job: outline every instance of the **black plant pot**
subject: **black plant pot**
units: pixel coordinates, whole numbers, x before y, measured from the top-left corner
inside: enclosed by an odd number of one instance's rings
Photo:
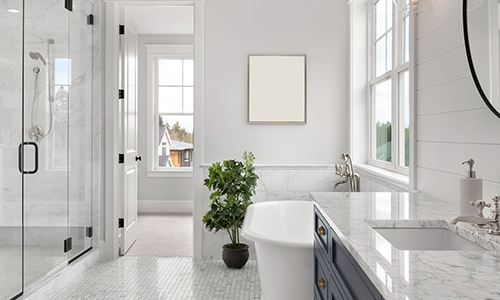
[[[248,245],[244,244],[239,244],[240,248],[230,248],[231,244],[225,244],[223,247],[223,251],[222,256],[223,260],[227,267],[232,268],[239,269],[243,267],[247,262],[249,258],[249,254]]]

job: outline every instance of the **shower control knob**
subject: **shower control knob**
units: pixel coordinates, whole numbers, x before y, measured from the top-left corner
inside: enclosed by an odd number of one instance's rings
[[[136,156],[135,159],[137,161],[142,161],[142,156]]]

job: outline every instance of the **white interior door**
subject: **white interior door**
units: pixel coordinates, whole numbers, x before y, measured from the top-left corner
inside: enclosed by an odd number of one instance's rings
[[[120,35],[120,48],[121,56],[120,71],[121,79],[120,81],[121,89],[124,89],[124,97],[120,101],[120,117],[121,137],[120,146],[124,161],[120,168],[120,195],[121,218],[123,218],[123,228],[120,229],[120,255],[124,255],[137,239],[137,158],[139,157],[137,151],[137,59],[137,35],[134,29],[134,21],[125,14],[123,19],[124,30],[124,34]]]

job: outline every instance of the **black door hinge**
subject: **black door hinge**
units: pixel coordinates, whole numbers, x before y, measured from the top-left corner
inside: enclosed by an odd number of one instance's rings
[[[119,154],[119,164],[120,164],[124,163],[124,154]]]
[[[87,14],[87,25],[94,25],[94,16],[93,14],[89,14],[88,16]]]
[[[64,240],[64,251],[65,253],[70,251],[72,248],[72,238],[70,237]]]
[[[124,218],[119,218],[118,223],[118,228],[124,228]]]
[[[69,11],[73,11],[73,0],[65,0],[65,8]]]
[[[93,236],[93,227],[86,227],[86,236],[90,238]]]
[[[120,35],[124,35],[125,33],[125,26],[123,25],[119,25],[119,33]]]
[[[125,91],[123,89],[119,89],[119,99],[124,99],[125,95]]]

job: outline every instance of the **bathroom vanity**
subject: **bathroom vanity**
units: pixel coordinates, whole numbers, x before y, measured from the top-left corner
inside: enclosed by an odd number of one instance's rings
[[[314,220],[314,280],[315,300],[348,299],[400,299],[404,300],[423,299],[500,299],[500,255],[500,237],[486,234],[484,229],[477,229],[467,224],[451,225],[447,221],[458,215],[458,209],[453,205],[422,194],[398,193],[310,193],[315,205]],[[436,232],[446,233],[457,239],[458,244],[439,237],[444,243],[433,241],[428,237]],[[397,231],[403,227],[403,235],[396,235],[396,240],[385,235],[384,231]]]
[[[338,236],[328,223],[319,210],[315,207],[314,223],[315,233],[314,247],[315,281],[315,298],[318,300],[329,299],[363,299],[370,300],[383,298],[343,244]]]

